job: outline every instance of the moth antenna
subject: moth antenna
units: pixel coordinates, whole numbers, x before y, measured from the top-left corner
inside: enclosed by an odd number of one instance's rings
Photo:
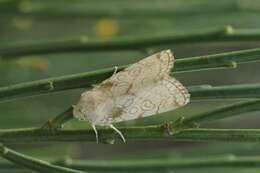
[[[95,125],[92,124],[92,127],[95,133],[97,145],[99,142],[98,133],[96,128]]]
[[[111,124],[110,127],[117,132],[120,136],[124,143],[126,143],[126,141],[123,135],[116,127]]]
[[[115,75],[116,74],[118,70],[118,66],[115,66],[114,69],[113,75]]]

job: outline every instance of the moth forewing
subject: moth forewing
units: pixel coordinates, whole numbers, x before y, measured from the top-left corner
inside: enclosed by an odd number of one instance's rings
[[[178,81],[169,75],[174,63],[174,58],[170,50],[165,50],[148,57],[138,62],[119,72],[112,75],[112,76],[96,86],[90,91],[85,92],[81,97],[73,112],[75,117],[79,119],[83,119],[89,122],[95,130],[97,142],[99,140],[95,126],[97,125],[104,126],[108,126],[114,129],[121,137],[125,142],[125,140],[121,132],[112,125],[113,123],[123,121],[131,120],[148,116],[176,109],[188,103],[190,95],[185,87]]]

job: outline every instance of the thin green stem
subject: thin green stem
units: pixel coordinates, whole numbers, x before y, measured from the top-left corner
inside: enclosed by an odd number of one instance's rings
[[[247,84],[231,85],[227,85],[211,87],[203,87],[193,88],[190,90],[189,91],[193,100],[210,99],[222,99],[227,98],[225,99],[234,98],[259,98],[260,94],[260,84],[256,83],[254,84]]]
[[[177,131],[168,123],[163,125],[158,125],[139,127],[130,127],[118,128],[124,135],[128,141],[145,140],[160,140],[165,139],[177,141],[228,141],[232,142],[236,141],[245,142],[260,142],[260,129],[212,129],[194,128],[179,130]],[[7,143],[17,143],[40,142],[83,142],[81,141],[96,142],[95,134],[92,129],[84,130],[61,130],[59,129],[53,130],[34,128],[28,129],[20,129],[0,130],[0,142]],[[106,143],[116,138],[120,140],[120,136],[111,129],[98,129],[99,133],[100,141]]]
[[[97,83],[105,79],[110,77],[113,74],[114,68],[111,68],[107,69],[97,70],[95,71],[63,76],[44,79],[43,80],[39,80],[17,84],[12,85],[5,87],[1,87],[0,90],[0,101],[9,100],[20,98],[27,97],[44,94],[45,93],[49,93],[59,91],[72,89],[77,88],[85,88],[89,87],[93,84]]]
[[[204,122],[205,121],[210,121],[217,120],[229,117],[241,115],[241,114],[246,113],[252,112],[260,110],[260,100],[258,99],[254,100],[244,101],[228,105],[223,106],[203,113],[201,113],[191,116],[187,118],[182,117],[175,121],[173,125],[175,129],[181,129],[193,127],[198,127],[200,123]],[[54,129],[63,127],[61,126],[73,118],[72,110],[71,106],[70,108],[53,119],[44,124],[43,128]]]
[[[242,157],[231,155],[226,155],[224,156],[213,156],[215,157],[210,156],[206,158],[205,157],[189,158],[160,158],[156,159],[124,160],[108,160],[110,161],[102,160],[97,161],[93,160],[74,160],[68,159],[52,162],[61,166],[77,169],[88,171],[103,171],[110,172],[108,171],[119,172],[124,171],[137,172],[150,171],[154,172],[170,170],[192,169],[205,168],[239,168],[237,167],[244,168],[260,168],[260,157],[248,157],[242,156]],[[2,163],[3,167],[17,169],[19,168],[14,165],[7,164],[3,164]]]
[[[106,79],[110,77],[114,73],[114,68],[108,68],[89,72],[81,73],[70,75],[63,76],[28,82],[12,85],[5,87],[0,87],[0,101],[4,101],[9,100],[38,95],[48,93],[76,88],[89,87]],[[172,70],[175,72],[183,72],[201,70],[223,67],[235,67],[237,64],[249,62],[258,61],[260,60],[260,49],[250,49],[246,50],[224,53],[220,54],[201,56],[181,59],[176,60],[175,68]],[[193,89],[191,92],[193,99],[203,98],[202,99],[213,97],[211,98],[223,98],[223,95],[228,98],[231,97],[258,97],[260,92],[259,87],[259,83],[254,85],[247,85],[227,86],[207,88],[197,89],[199,90]],[[119,69],[124,68],[128,66],[121,66]]]
[[[49,120],[44,124],[42,128],[53,129],[62,128],[63,124],[67,122],[68,121],[73,118],[73,114],[72,112],[73,108],[71,107],[69,108],[65,111],[54,118],[50,120]]]
[[[206,158],[204,157],[188,158],[190,157],[180,158],[161,158],[133,160],[108,160],[110,161],[102,160],[72,160],[68,158],[62,160],[58,160],[50,163],[66,167],[88,171],[97,171],[116,172],[125,171],[136,172],[151,171],[155,172],[159,171],[165,171],[170,169],[173,170],[194,169],[203,168],[239,168],[237,167],[244,168],[259,168],[259,157],[251,157],[253,156],[248,157],[242,156],[243,157],[232,155],[222,155],[220,156],[213,156],[215,157],[210,156]],[[0,169],[8,168],[11,169],[21,169],[21,167],[7,163],[0,163]]]
[[[84,52],[99,51],[132,50],[145,50],[150,47],[168,45],[177,44],[198,42],[221,41],[256,41],[260,40],[260,31],[240,30],[233,29],[230,25],[226,27],[202,31],[195,31],[188,33],[187,32],[183,33],[175,34],[177,33],[170,34],[156,35],[154,34],[145,36],[131,37],[127,37],[115,38],[107,40],[89,40],[86,36],[82,36],[78,38],[65,39],[59,40],[49,40],[45,41],[12,43],[10,44],[0,45],[0,57],[3,59],[8,58],[12,58],[26,55],[37,54],[55,53],[62,52]]]
[[[246,113],[260,110],[260,100],[251,100],[249,101],[245,101],[228,105],[223,106],[219,108],[215,109],[186,118],[180,119],[175,122],[174,125],[175,128],[179,128],[198,127],[199,123],[206,121],[218,120],[221,119],[229,117],[241,115],[242,113]]]
[[[62,166],[66,166],[83,170],[95,171],[141,171],[151,171],[174,170],[185,169],[208,168],[234,167],[233,168],[239,167],[243,167],[258,168],[260,165],[259,160],[260,162],[260,157],[238,157],[232,155],[228,156],[220,157],[216,156],[215,158],[211,157],[207,158],[187,158],[177,159],[169,158],[167,159],[163,158],[159,159],[135,160],[123,160],[105,161],[99,160],[101,161],[73,161],[69,160],[65,162]]]
[[[80,1],[76,1],[72,4],[67,0],[59,1],[58,3],[54,3],[49,0],[41,1],[29,0],[24,1],[1,1],[1,12],[10,13],[17,13],[21,15],[38,16],[71,16],[98,17],[102,17],[106,16],[113,17],[133,17],[137,18],[142,17],[155,17],[162,16],[166,17],[170,16],[191,15],[204,13],[208,14],[213,13],[221,13],[239,11],[245,12],[245,10],[252,6],[254,7],[253,9],[249,8],[249,11],[253,11],[255,7],[253,2],[247,2],[246,6],[238,0],[221,1],[215,2],[211,2],[199,0],[185,4],[180,1],[176,0],[166,1],[142,0],[138,1],[138,4],[132,3],[129,1],[113,1],[109,2],[104,0],[99,0],[98,2],[89,0]]]
[[[0,155],[4,158],[19,165],[23,166],[30,169],[34,170],[38,172],[47,173],[45,172],[52,173],[85,173],[85,172],[72,169],[63,167],[61,166],[53,165],[47,162],[42,161],[32,157],[24,155],[8,148],[2,145],[0,145]]]

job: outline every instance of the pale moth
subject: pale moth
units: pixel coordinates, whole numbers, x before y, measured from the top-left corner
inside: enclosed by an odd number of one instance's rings
[[[118,133],[125,143],[125,139],[123,135],[118,129],[113,126],[113,123],[141,118],[164,112],[173,110],[182,106],[186,105],[189,101],[190,96],[186,88],[178,81],[169,75],[173,66],[174,58],[170,50],[165,50],[148,57],[132,65],[117,73],[116,70],[112,76],[93,88],[92,90],[83,92],[77,105],[73,106],[73,114],[75,118],[89,122],[93,128],[96,135],[96,139],[98,143],[98,134],[96,129],[96,125],[103,126],[109,126]]]

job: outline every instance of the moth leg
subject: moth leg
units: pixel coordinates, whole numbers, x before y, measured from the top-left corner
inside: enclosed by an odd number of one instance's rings
[[[92,124],[92,127],[95,133],[96,138],[96,142],[99,143],[98,133],[96,128],[94,124]]]
[[[126,141],[123,135],[116,127],[111,124],[110,127],[117,132],[120,136],[124,143],[126,143]]]

